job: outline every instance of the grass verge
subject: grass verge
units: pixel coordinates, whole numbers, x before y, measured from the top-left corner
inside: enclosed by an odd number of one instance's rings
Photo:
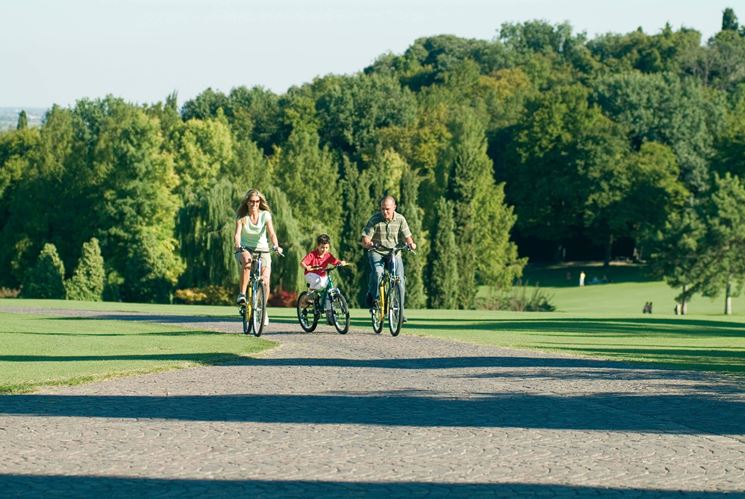
[[[8,313],[0,310],[0,343],[3,347],[0,353],[0,393],[17,393],[30,391],[40,386],[77,384],[117,376],[148,373],[203,364],[225,362],[256,353],[272,346],[273,342],[237,334],[224,334],[142,322],[56,317]]]

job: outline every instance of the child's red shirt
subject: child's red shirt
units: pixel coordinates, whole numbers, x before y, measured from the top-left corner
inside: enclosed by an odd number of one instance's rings
[[[338,265],[341,261],[336,258],[329,252],[325,253],[323,256],[319,255],[317,249],[314,249],[302,259],[302,263],[308,266],[319,266],[324,269],[330,265]],[[327,273],[323,270],[305,270],[304,274],[311,273],[315,273],[321,276],[325,276]]]

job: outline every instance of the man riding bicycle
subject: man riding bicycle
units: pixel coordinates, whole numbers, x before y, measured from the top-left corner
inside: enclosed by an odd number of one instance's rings
[[[417,248],[405,217],[396,211],[396,202],[393,196],[387,195],[380,202],[380,212],[375,214],[369,219],[362,232],[361,245],[368,250],[376,246],[381,246],[387,248],[394,248],[402,240],[413,250]],[[372,306],[374,301],[378,299],[378,287],[384,271],[385,257],[378,252],[369,251],[368,258],[371,269],[367,296],[368,306]],[[401,280],[402,298],[402,307],[405,293],[404,269],[401,254],[395,254]]]

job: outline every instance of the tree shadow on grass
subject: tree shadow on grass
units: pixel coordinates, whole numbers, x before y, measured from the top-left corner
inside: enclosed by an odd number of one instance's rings
[[[415,321],[422,329],[449,330],[459,329],[478,330],[503,330],[520,331],[598,333],[625,333],[631,335],[642,333],[708,336],[724,336],[745,337],[745,323],[700,319],[690,320],[685,318],[677,319],[617,318],[543,318],[526,317],[525,319],[472,319],[428,318]]]
[[[244,358],[233,353],[219,352],[209,353],[193,352],[195,353],[151,354],[130,354],[108,355],[0,355],[0,362],[83,362],[94,361],[98,362],[105,361],[145,361],[149,362],[168,361],[189,362],[211,364],[216,362],[225,363],[235,362]]]
[[[735,497],[738,493],[717,491],[688,491],[644,489],[522,483],[438,483],[417,481],[403,482],[360,482],[297,480],[223,480],[138,478],[105,476],[53,475],[24,475],[0,474],[0,486],[5,494],[10,496],[57,497],[103,496],[113,498],[176,496],[219,497],[313,497],[336,498],[358,497],[362,498],[395,497],[566,497],[636,497],[644,499],[691,498],[701,498],[714,499]]]

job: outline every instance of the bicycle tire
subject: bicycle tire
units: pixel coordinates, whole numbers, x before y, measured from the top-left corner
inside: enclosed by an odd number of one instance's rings
[[[381,334],[384,325],[385,317],[385,310],[384,310],[387,293],[386,292],[386,286],[383,281],[379,287],[378,299],[377,304],[374,304],[371,310],[371,316],[374,334]]]
[[[388,298],[388,319],[389,329],[392,336],[398,336],[401,329],[403,318],[402,288],[400,282],[395,282],[390,288]]]
[[[341,291],[337,290],[328,298],[331,299],[331,312],[334,326],[339,334],[346,334],[349,329],[350,316],[347,302]]]
[[[242,318],[242,330],[244,335],[249,334],[250,330],[250,322],[247,316],[247,308],[245,304],[240,306],[239,313]]]
[[[312,332],[316,329],[319,319],[319,315],[316,311],[315,303],[308,303],[305,307],[301,307],[301,303],[303,298],[308,295],[308,291],[303,291],[298,297],[296,305],[297,316],[300,325],[303,330],[308,333]]]
[[[262,335],[264,324],[264,319],[266,311],[266,301],[264,287],[262,281],[259,280],[254,283],[255,290],[254,288],[252,295],[252,315],[251,319],[252,325],[253,336],[258,337]]]

